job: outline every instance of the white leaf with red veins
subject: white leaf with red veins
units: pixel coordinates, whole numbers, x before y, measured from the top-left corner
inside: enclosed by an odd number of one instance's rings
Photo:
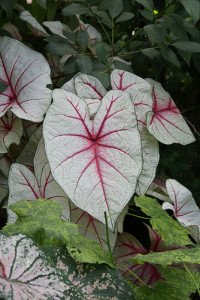
[[[85,211],[82,210],[77,207],[72,203],[70,203],[71,211],[70,216],[70,221],[78,225],[79,225],[79,229],[82,234],[87,237],[95,241],[100,244],[101,247],[106,251],[108,251],[107,239],[106,232],[106,226],[96,219],[90,215]],[[109,231],[109,240],[111,249],[113,250],[114,248],[117,236],[117,230],[115,230],[115,233],[110,230]]]
[[[168,202],[163,203],[162,208],[166,210],[167,209],[173,210],[174,214],[174,215],[181,224],[186,227],[191,226],[196,226],[200,229],[200,210],[195,201],[193,197],[191,192],[185,187],[175,180],[173,179],[168,179],[166,182],[166,187],[170,198],[173,202],[173,204],[167,203]]]
[[[159,141],[165,144],[179,143],[185,145],[191,143],[195,141],[195,139],[191,131],[171,97],[163,88],[161,84],[151,79],[147,79],[152,86],[152,94],[153,102],[152,111],[148,112],[146,117],[147,127],[150,133]]]
[[[10,146],[11,145],[14,143],[14,144],[19,145],[21,136],[22,136],[23,131],[22,120],[18,118],[10,111],[9,111],[1,118],[0,119],[0,153],[7,153]]]
[[[137,119],[140,124],[146,125],[146,116],[147,112],[152,110],[152,106],[151,87],[149,83],[140,77],[139,77],[132,73],[121,70],[115,69],[111,74],[111,83],[112,89],[116,90],[115,89],[124,91],[129,93],[134,104],[136,112]]]
[[[53,176],[64,190],[74,204],[105,224],[104,212],[107,212],[109,226],[113,231],[118,216],[132,196],[135,190],[138,175],[140,174],[142,165],[141,156],[141,142],[133,107],[129,95],[120,91],[109,91],[103,99],[94,119],[90,120],[89,110],[84,100],[69,92],[57,89],[53,93],[54,101],[47,113],[44,123],[44,136],[47,155]]]
[[[20,15],[20,19],[24,21],[30,25],[31,25],[33,32],[33,34],[37,36],[42,36],[40,37],[44,36],[45,37],[49,35],[46,31],[39,23],[30,13],[29,11],[22,11]]]
[[[15,162],[20,163],[24,165],[30,169],[32,171],[34,171],[34,167],[33,164],[34,158],[38,144],[40,140],[42,137],[42,126],[40,126],[33,132],[29,139],[27,143],[16,160]],[[35,128],[34,123],[32,123],[33,126],[31,126],[28,128],[26,127],[25,131],[27,132],[28,130],[28,136],[32,131],[34,125],[34,130]]]
[[[135,284],[141,285],[142,284],[152,285],[162,277],[155,266],[149,263],[137,264],[130,260],[134,256],[138,254],[147,254],[148,250],[143,247],[142,245],[135,237],[128,233],[124,232],[118,236],[116,244],[114,251],[114,256],[116,260],[116,264],[117,268],[121,271],[122,275]]]
[[[8,205],[14,204],[18,201],[23,199],[28,200],[47,199],[51,199],[56,200],[61,203],[63,209],[62,213],[63,219],[69,219],[69,204],[67,196],[59,185],[55,181],[52,176],[46,156],[45,152],[43,139],[40,140],[35,156],[34,161],[34,165],[35,175],[26,167],[24,165],[16,163],[12,164],[11,169],[9,175],[9,193]],[[9,222],[13,223],[16,219],[15,214],[9,210],[8,217]]]
[[[89,36],[91,44],[92,43],[93,43],[97,41],[102,41],[102,37],[101,33],[96,30],[96,28],[89,24],[84,24],[86,30]]]
[[[79,97],[85,100],[89,108],[90,114],[91,116],[95,114],[96,113],[98,109],[102,99],[105,95],[107,91],[106,90],[98,79],[90,75],[81,74],[77,76],[76,76],[74,80],[76,93]]]
[[[48,64],[42,55],[34,51],[16,40],[6,37],[0,37],[0,81],[5,82],[8,86],[5,91],[0,93],[0,117],[4,115],[10,107],[13,113],[20,118],[29,120],[35,122],[39,122],[43,120],[43,117],[46,112],[51,101],[51,97],[52,91],[45,86],[51,84],[50,73],[50,69]]]
[[[68,288],[64,282],[58,270],[55,269],[50,266],[48,261],[41,250],[33,244],[32,240],[21,234],[10,237],[7,237],[3,235],[0,235],[0,297],[4,299],[22,300],[39,299],[37,300],[54,299],[66,299],[64,295],[65,292]]]
[[[139,195],[144,195],[155,177],[155,175],[157,167],[159,160],[159,146],[157,141],[148,131],[145,127],[138,124],[138,128],[141,136],[142,150],[143,160],[143,164],[142,171],[138,179],[138,185],[137,183],[136,193]]]

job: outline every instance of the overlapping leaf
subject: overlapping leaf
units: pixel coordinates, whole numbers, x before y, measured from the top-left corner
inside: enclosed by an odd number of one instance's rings
[[[173,210],[174,214],[174,215],[181,224],[186,227],[191,226],[197,226],[200,232],[200,210],[195,201],[193,197],[191,192],[185,187],[175,180],[173,179],[168,179],[166,182],[167,191],[171,200],[172,200],[173,204],[167,202],[163,203],[162,208],[164,209],[168,209]]]
[[[109,91],[103,99],[94,119],[90,120],[88,108],[84,100],[69,92],[62,90],[54,90],[54,102],[48,111],[44,124],[44,135],[47,154],[53,175],[75,205],[84,210],[105,224],[104,212],[107,211],[109,227],[113,229],[118,216],[131,197],[134,192],[138,176],[141,171],[141,149],[139,133],[137,127],[137,123],[129,95],[120,91]]]
[[[161,84],[149,78],[148,81],[152,86],[152,94],[153,102],[152,111],[147,112],[147,117],[146,121],[147,123],[147,127],[151,134],[159,141],[165,144],[179,143],[185,145],[195,141],[195,139],[190,129],[184,120],[179,110],[172,99],[170,95],[162,88]]]
[[[34,34],[34,35],[39,36],[48,36],[48,33],[46,31],[39,23],[30,13],[29,11],[22,11],[20,15],[20,19],[21,19],[26,22],[30,25]]]
[[[51,84],[50,75],[50,69],[46,61],[42,55],[30,49],[18,41],[7,37],[0,37],[0,81],[6,83],[8,86],[6,90],[0,93],[0,116],[3,116],[9,108],[10,108],[13,113],[20,118],[36,122],[39,122],[43,120],[43,116],[46,112],[51,100],[51,90],[46,87],[49,84]]]
[[[43,139],[41,139],[38,146],[36,154],[35,153],[34,164],[35,176],[28,168],[21,164],[16,163],[11,166],[9,177],[9,195],[8,206],[22,199],[32,200],[36,200],[40,198],[47,199],[53,199],[61,203],[63,208],[62,215],[63,213],[63,218],[68,219],[69,217],[69,209],[68,198],[62,189],[56,182],[53,178],[51,173],[45,152]],[[9,221],[14,222],[16,218],[12,213],[9,213]]]
[[[7,153],[10,146],[13,143],[17,145],[20,143],[20,139],[22,135],[23,132],[22,121],[15,116],[11,111],[9,111],[1,118],[0,119],[0,153]]]

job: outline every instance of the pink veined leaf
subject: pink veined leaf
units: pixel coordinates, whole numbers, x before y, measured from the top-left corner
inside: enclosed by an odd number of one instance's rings
[[[72,203],[70,203],[70,221],[78,225],[79,225],[79,229],[82,234],[87,237],[99,243],[102,248],[106,251],[108,251],[107,239],[106,232],[106,226],[98,220],[93,217],[87,213],[88,212],[82,210],[77,207]],[[113,247],[114,248],[117,236],[117,231],[116,229],[113,233],[110,229],[109,231],[109,236],[110,246],[113,251]]]
[[[34,165],[35,175],[26,167],[24,165],[17,163],[12,164],[11,169],[9,175],[9,194],[8,205],[13,204],[22,199],[28,200],[47,199],[51,199],[59,201],[61,203],[63,210],[62,215],[64,219],[69,219],[69,205],[67,196],[59,185],[55,181],[52,176],[46,156],[44,146],[44,142],[42,138],[38,145],[34,160]],[[9,222],[14,223],[16,219],[15,214],[9,210],[8,217]]]
[[[147,127],[150,133],[159,141],[165,144],[179,143],[185,145],[191,143],[195,141],[195,139],[191,131],[171,97],[163,88],[161,84],[151,79],[147,79],[152,86],[152,94],[153,102],[152,111],[148,112],[146,117]]]
[[[45,86],[51,84],[50,73],[50,69],[47,62],[42,55],[30,49],[18,41],[7,37],[0,37],[0,81],[5,83],[9,86],[4,91],[0,93],[0,116],[3,116],[9,108],[17,117],[35,122],[40,122],[43,120],[43,116],[46,112],[51,100],[51,90]]]
[[[0,235],[0,297],[4,299],[25,300],[36,299],[40,300],[53,299],[67,299],[64,295],[68,288],[57,269],[52,268],[49,264],[49,262],[41,250],[33,244],[32,240],[29,239],[23,235],[19,234],[11,237],[7,237],[3,235]]]
[[[12,37],[20,41],[22,41],[22,37],[17,27],[11,23],[8,23],[4,24],[2,28],[10,33]]]
[[[33,34],[38,37],[44,37],[49,36],[49,35],[44,28],[45,27],[42,27],[36,19],[31,15],[29,11],[22,11],[20,15],[20,19],[24,21],[30,25],[32,30]]]
[[[73,78],[64,84],[61,88],[65,90],[66,91],[71,92],[75,94],[76,94],[75,83],[75,78],[76,76],[73,77]]]
[[[97,111],[102,100],[106,93],[106,90],[98,79],[90,75],[81,74],[77,76],[76,76],[74,80],[75,84],[76,93],[80,98],[84,99],[88,106],[90,113],[91,116],[95,114]]]
[[[166,180],[163,179],[158,177],[155,177],[155,178],[146,192],[146,194],[154,197],[158,199],[163,201],[172,202],[169,197],[166,188]]]
[[[143,247],[142,245],[135,237],[128,233],[124,232],[119,235],[116,244],[114,251],[114,256],[116,260],[117,267],[121,272],[124,277],[131,281],[135,284],[142,285],[140,284],[154,285],[156,281],[157,281],[162,277],[158,271],[155,266],[149,263],[137,264],[130,260],[130,258],[138,254],[147,254],[148,250]]]
[[[138,123],[138,128],[141,136],[142,152],[143,158],[143,162],[142,171],[138,179],[137,187],[135,192],[139,195],[144,195],[155,177],[156,170],[159,160],[159,146],[157,141],[148,131],[145,127],[139,124]]]
[[[197,226],[200,232],[200,210],[195,201],[193,197],[191,192],[185,187],[175,180],[173,179],[169,179],[166,181],[166,185],[167,191],[171,200],[172,200],[173,204],[165,202],[162,206],[163,209],[168,209],[173,210],[174,214],[174,215],[181,224],[186,227],[191,226]]]
[[[139,77],[134,74],[121,70],[115,69],[111,74],[111,83],[112,89],[122,90],[123,91],[127,92],[131,95],[131,99],[134,105],[138,122],[142,125],[146,126],[146,116],[147,112],[152,110],[152,106],[151,87],[149,83],[140,77]]]
[[[42,126],[38,127],[36,127],[34,123],[31,123],[30,126],[26,126],[25,129],[26,134],[31,137],[28,140],[28,141],[18,157],[15,162],[18,163],[22,164],[29,168],[32,171],[34,171],[34,167],[33,164],[34,158],[38,144],[40,140],[42,137]]]
[[[120,91],[109,91],[102,100],[101,104],[93,120],[90,120],[88,108],[84,100],[69,92],[62,90],[54,90],[53,95],[54,101],[47,113],[44,123],[44,136],[47,155],[53,176],[64,190],[74,204],[105,224],[104,212],[107,212],[109,227],[113,230],[118,216],[130,199],[134,192],[138,176],[141,171],[141,143],[134,112],[129,95]]]
[[[7,111],[7,113],[1,118],[0,119],[0,153],[7,153],[9,149],[10,145],[14,144],[19,145],[21,136],[22,136],[23,131],[22,120],[16,117],[11,111]]]

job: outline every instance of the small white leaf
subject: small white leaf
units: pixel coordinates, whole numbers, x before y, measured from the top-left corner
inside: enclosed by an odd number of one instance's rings
[[[173,210],[174,214],[174,215],[181,224],[186,227],[191,226],[196,226],[200,229],[200,210],[195,201],[193,198],[192,193],[185,187],[175,180],[173,179],[168,179],[166,182],[166,187],[170,198],[173,202],[173,204],[167,202],[163,203],[162,208],[164,209],[168,209]]]
[[[22,124],[22,120],[18,118],[10,111],[9,111],[1,118],[0,119],[0,153],[7,153],[10,146],[10,145],[14,143],[14,144],[19,145],[21,136],[22,136],[23,130]]]
[[[106,90],[98,79],[90,75],[81,74],[77,76],[76,76],[74,80],[76,93],[79,97],[85,100],[88,106],[90,113],[91,116],[95,114],[96,113],[98,109],[102,99],[105,95],[106,94]]]
[[[33,34],[34,32],[36,36],[47,36],[49,35],[46,31],[39,23],[30,13],[29,11],[22,11],[20,15],[20,19],[26,22],[31,25],[31,26],[33,30]]]
[[[84,100],[69,92],[62,90],[54,90],[53,96],[54,101],[47,113],[44,124],[44,136],[47,155],[53,176],[61,186],[74,204],[105,224],[104,213],[106,210],[108,217],[109,227],[113,229],[118,216],[130,199],[134,192],[138,176],[141,171],[141,143],[134,111],[129,94],[118,91],[109,91],[102,100],[94,120],[90,120],[88,108]]]
[[[195,141],[195,139],[190,129],[184,120],[179,110],[175,104],[171,97],[163,88],[161,84],[151,79],[147,79],[152,86],[152,94],[153,102],[152,111],[148,112],[146,120],[148,129],[151,134],[159,141],[165,144],[179,143],[185,145],[191,143]]]
[[[59,21],[46,21],[42,23],[44,24],[43,25],[49,29],[52,33],[60,36],[66,39],[68,38],[64,36],[63,31],[67,28]]]

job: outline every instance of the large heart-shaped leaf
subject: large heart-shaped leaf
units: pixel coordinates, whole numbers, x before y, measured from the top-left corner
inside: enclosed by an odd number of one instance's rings
[[[191,192],[185,187],[175,180],[173,179],[168,179],[166,182],[166,187],[170,198],[173,202],[173,204],[167,202],[163,203],[162,208],[164,209],[168,209],[173,210],[174,214],[174,215],[181,224],[186,227],[194,225],[198,227],[200,232],[200,210],[195,201],[193,197]]]
[[[7,37],[0,37],[0,81],[5,82],[8,86],[5,91],[0,93],[0,116],[4,115],[6,111],[10,108],[13,113],[20,118],[36,122],[39,122],[43,120],[43,116],[46,112],[51,100],[51,90],[46,87],[49,84],[51,84],[50,71],[48,64],[42,55],[30,49],[18,41]]]
[[[80,209],[71,203],[70,206],[71,210],[70,217],[70,221],[78,225],[79,225],[79,229],[82,234],[87,237],[98,242],[101,246],[101,247],[107,251],[108,251],[108,247],[107,232],[106,226],[103,224],[98,220],[93,217],[86,212]],[[110,247],[113,250],[116,240],[117,236],[117,232],[116,229],[114,234],[111,230],[108,230]]]
[[[22,121],[15,116],[11,111],[9,111],[1,118],[0,119],[0,153],[4,153],[8,152],[10,145],[14,143],[18,145],[20,143],[20,139],[22,135],[23,132]]]
[[[104,212],[107,212],[109,227],[113,229],[118,216],[133,194],[136,186],[137,178],[141,171],[141,143],[133,107],[129,95],[120,91],[109,91],[102,100],[94,120],[90,120],[88,108],[84,100],[69,92],[62,90],[55,90],[53,94],[54,101],[47,113],[44,124],[44,134],[46,150],[53,176],[65,191],[74,204],[99,220],[105,224],[105,219]]]
[[[32,241],[23,235],[22,234],[11,237],[0,235],[0,298],[11,300],[21,300],[38,299],[42,300],[49,299],[64,299],[64,294],[69,288],[64,282],[59,271],[51,267],[48,260],[40,249],[34,245]]]
[[[129,93],[134,104],[136,112],[138,122],[144,125],[146,124],[146,113],[151,110],[152,105],[151,88],[150,84],[140,77],[139,77],[134,74],[121,70],[115,69],[111,74],[111,83],[112,89],[115,89],[124,91]]]
[[[152,94],[153,102],[152,111],[148,112],[146,120],[148,129],[153,136],[159,141],[165,144],[179,143],[185,145],[195,141],[195,139],[190,129],[184,120],[179,110],[175,104],[171,97],[163,88],[161,84],[149,78],[148,81],[152,86]]]
[[[69,207],[68,198],[62,189],[53,178],[51,173],[45,152],[44,143],[43,139],[40,140],[35,156],[34,161],[34,165],[35,175],[26,167],[21,164],[16,163],[11,166],[9,177],[9,189],[10,193],[9,196],[8,205],[15,203],[21,199],[34,200],[42,198],[45,199],[53,199],[61,203],[63,208],[63,218],[68,219],[69,217]],[[13,223],[16,219],[12,212],[9,212],[9,221]]]

